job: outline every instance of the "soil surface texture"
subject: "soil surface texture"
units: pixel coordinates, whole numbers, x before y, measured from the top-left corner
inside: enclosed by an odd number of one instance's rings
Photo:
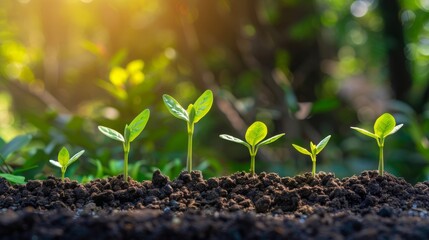
[[[253,176],[243,172],[224,177],[204,179],[200,171],[183,172],[175,179],[171,181],[159,171],[155,171],[151,181],[138,182],[131,180],[124,182],[122,176],[99,179],[83,184],[66,179],[64,183],[58,178],[50,177],[46,180],[30,180],[26,185],[12,185],[0,177],[0,239],[202,239],[402,239],[429,239],[429,182],[423,182],[412,185],[402,179],[389,174],[380,177],[376,171],[366,171],[358,175],[342,179],[336,178],[333,174],[321,172],[314,177],[309,173],[292,177],[281,177],[274,173],[262,173]]]

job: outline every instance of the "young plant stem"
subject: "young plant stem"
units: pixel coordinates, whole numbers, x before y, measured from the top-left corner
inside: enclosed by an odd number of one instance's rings
[[[251,159],[250,172],[252,176],[255,174],[255,155],[252,154],[251,157]]]
[[[316,161],[312,161],[312,176],[315,177],[316,171]]]
[[[125,182],[128,182],[128,157],[129,153],[128,151],[124,151],[124,178]]]
[[[315,156],[313,157],[314,156],[311,157],[312,163],[312,176],[315,177],[316,171],[316,157]]]
[[[379,157],[379,168],[378,170],[380,175],[383,176],[384,174],[384,157],[383,150],[384,146],[380,146]]]
[[[63,170],[62,168],[61,175],[61,181],[64,182],[65,174],[65,169]]]
[[[257,149],[256,150],[254,146],[252,146],[250,150],[251,161],[250,168],[250,172],[251,176],[255,175],[255,160]]]
[[[378,139],[379,151],[379,162],[378,171],[381,177],[382,176],[384,175],[384,155],[383,151],[384,147],[384,139],[380,139],[379,141]]]
[[[194,129],[194,125],[188,123],[188,146],[187,163],[186,168],[189,173],[192,171],[192,142]]]
[[[131,143],[127,142],[125,143],[124,144],[124,178],[125,182],[128,182],[128,162],[129,154],[130,144]]]

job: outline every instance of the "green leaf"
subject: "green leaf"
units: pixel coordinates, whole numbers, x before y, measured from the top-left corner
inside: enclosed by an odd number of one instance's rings
[[[313,156],[312,155],[307,149],[306,149],[302,147],[295,144],[292,144],[293,147],[299,152],[305,155]]]
[[[0,177],[2,177],[9,181],[10,182],[18,184],[23,184],[27,183],[25,181],[25,177],[23,176],[19,176],[11,174],[4,173],[0,173]]]
[[[163,100],[167,108],[171,114],[177,118],[187,121],[189,121],[189,119],[187,111],[172,97],[166,94],[163,95]]]
[[[269,138],[259,143],[259,146],[266,145],[276,141],[277,140],[281,137],[285,135],[285,133],[281,133],[283,134],[279,134]]]
[[[0,150],[0,155],[5,159],[12,153],[20,149],[30,142],[30,141],[32,137],[31,135],[21,135],[14,138],[9,142],[2,146],[2,147]]]
[[[238,138],[225,134],[223,134],[219,135],[220,138],[233,142],[234,142],[247,146],[245,147],[250,147],[250,145],[246,142]]]
[[[188,107],[187,111],[189,119],[189,121],[188,119],[189,123],[195,123],[195,119],[196,115],[195,109],[193,104],[190,104]]]
[[[351,129],[353,129],[364,135],[368,136],[372,138],[376,139],[379,137],[373,133],[370,132],[364,129],[356,127],[351,127]]]
[[[126,145],[130,143],[130,128],[128,124],[126,124],[124,128],[124,132],[123,137],[124,137],[124,141],[126,144]]]
[[[62,168],[63,166],[57,161],[53,160],[49,160],[50,163],[57,167]]]
[[[125,142],[124,137],[118,132],[117,131],[107,127],[102,126],[98,126],[99,131],[105,135],[106,136],[113,139],[118,141]]]
[[[316,153],[316,146],[311,140],[310,143],[310,147],[311,153],[315,155]]]
[[[130,132],[129,141],[131,142],[142,132],[146,125],[149,119],[150,115],[150,110],[148,109],[143,110],[138,116],[133,119],[129,126]]]
[[[64,147],[62,147],[58,154],[58,161],[61,165],[62,167],[67,166],[68,163],[70,158],[69,155],[69,154],[68,150]]]
[[[267,134],[267,128],[265,124],[259,121],[255,121],[247,130],[245,136],[246,141],[252,146],[254,146],[265,138]]]
[[[391,135],[395,133],[401,128],[402,128],[403,124],[400,124],[396,126],[395,127],[388,135],[385,136]]]
[[[326,137],[317,144],[316,149],[316,154],[319,154],[325,147],[329,141],[331,137],[331,135],[329,135]]]
[[[206,90],[196,101],[194,104],[195,114],[195,120],[194,122],[196,123],[208,113],[212,106],[213,102],[213,94],[211,90]]]
[[[78,159],[85,151],[86,150],[82,150],[80,151],[71,157],[67,165],[67,167],[77,160],[78,160]]]
[[[385,113],[379,117],[376,121],[374,125],[374,132],[378,137],[383,138],[389,134],[395,128],[396,124],[396,122],[394,118],[391,114],[387,113]]]

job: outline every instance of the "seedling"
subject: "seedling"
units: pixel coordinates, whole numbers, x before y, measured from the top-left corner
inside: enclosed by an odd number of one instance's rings
[[[106,136],[112,139],[119,141],[123,143],[124,157],[124,178],[127,183],[128,179],[128,157],[130,150],[130,143],[137,138],[139,134],[143,131],[149,119],[150,115],[150,110],[148,109],[143,110],[138,116],[134,118],[130,124],[126,124],[124,130],[124,135],[121,134],[115,130],[104,126],[98,126],[98,130]]]
[[[62,147],[58,154],[58,159],[57,161],[53,160],[49,160],[49,162],[55,166],[59,167],[61,170],[61,181],[64,181],[64,177],[68,166],[77,161],[80,156],[86,151],[82,150],[70,158],[70,156],[68,150],[64,147]]]
[[[383,153],[384,143],[386,137],[395,133],[404,125],[402,124],[396,125],[396,121],[392,115],[388,113],[384,113],[377,119],[374,125],[374,133],[368,131],[357,127],[350,127],[353,129],[364,135],[368,136],[372,138],[376,139],[379,149],[379,160],[378,171],[381,176],[385,175],[384,174],[384,157]]]
[[[186,168],[188,172],[192,172],[192,141],[194,130],[194,124],[201,120],[209,111],[212,105],[213,101],[213,94],[211,90],[207,90],[195,101],[194,105],[190,103],[186,111],[172,96],[165,94],[163,96],[163,100],[170,113],[177,118],[178,118],[187,122],[188,142],[188,146],[187,161]]]
[[[267,128],[265,124],[259,121],[255,121],[247,130],[245,136],[245,141],[226,134],[222,134],[218,136],[226,140],[242,144],[248,148],[251,157],[250,170],[251,175],[255,175],[255,157],[260,146],[266,145],[273,142],[277,140],[284,135],[284,133],[276,135],[267,139],[263,141],[262,140],[266,137],[267,133]]]
[[[325,147],[329,141],[331,137],[331,135],[329,135],[322,140],[316,145],[312,142],[310,140],[310,151],[302,147],[295,144],[292,144],[293,147],[299,152],[305,155],[309,155],[311,157],[312,163],[312,176],[314,177],[316,173],[316,157]]]

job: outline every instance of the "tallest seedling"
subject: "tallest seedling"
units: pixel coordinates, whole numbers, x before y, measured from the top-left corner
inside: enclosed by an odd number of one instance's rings
[[[130,150],[130,143],[138,137],[145,127],[149,119],[150,115],[150,109],[146,109],[139,114],[139,115],[135,117],[129,125],[127,123],[125,126],[123,135],[113,129],[103,126],[98,126],[99,131],[109,138],[122,142],[123,146],[124,154],[124,179],[127,183],[128,179],[128,157]]]
[[[177,118],[181,119],[187,122],[188,142],[187,168],[188,173],[192,171],[192,140],[194,129],[194,124],[201,120],[209,111],[212,105],[213,101],[213,94],[211,90],[206,90],[195,102],[194,104],[190,104],[186,111],[172,96],[165,94],[163,96],[163,100],[170,113]]]
[[[395,133],[404,125],[402,124],[396,125],[396,121],[392,115],[388,113],[385,113],[379,117],[376,121],[374,125],[374,133],[367,131],[367,130],[355,127],[350,127],[353,129],[361,133],[362,134],[370,137],[376,139],[377,143],[379,147],[379,163],[378,170],[380,175],[383,176],[384,174],[384,157],[383,152],[385,139],[386,137]]]

